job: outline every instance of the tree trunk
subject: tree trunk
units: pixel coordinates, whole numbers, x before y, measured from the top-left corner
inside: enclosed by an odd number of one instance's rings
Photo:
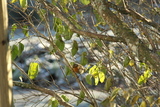
[[[11,61],[11,57],[9,49],[9,44],[8,46],[9,41],[7,36],[8,20],[7,4],[7,0],[0,0],[0,15],[1,13],[0,18],[0,107],[12,107],[13,103],[12,94],[12,76]]]

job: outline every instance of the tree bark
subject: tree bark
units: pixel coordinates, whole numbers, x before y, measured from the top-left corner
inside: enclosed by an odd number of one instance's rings
[[[1,12],[0,19],[0,107],[11,107],[13,106],[12,91],[12,76],[11,61],[11,57],[9,49],[9,44],[8,46],[9,41],[7,36],[8,20],[7,4],[7,0],[1,0],[0,3],[0,14]]]

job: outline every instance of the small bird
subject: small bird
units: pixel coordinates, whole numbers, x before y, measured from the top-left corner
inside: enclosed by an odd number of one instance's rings
[[[81,65],[80,64],[74,63],[72,67],[73,67],[73,71],[76,73],[83,74],[85,72],[85,68]]]

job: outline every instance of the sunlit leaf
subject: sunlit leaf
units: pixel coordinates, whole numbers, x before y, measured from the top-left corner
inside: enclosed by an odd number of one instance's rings
[[[98,76],[101,83],[103,83],[105,79],[105,74],[103,72],[99,72],[99,76]]]
[[[98,77],[94,77],[95,85],[98,85],[99,81],[99,78]]]
[[[69,98],[67,96],[63,95],[61,95],[61,96],[65,102],[69,102]]]
[[[134,60],[130,60],[129,63],[130,66],[134,66]]]
[[[85,78],[86,82],[90,85],[92,85],[92,75],[88,74]]]
[[[28,0],[19,0],[20,4],[20,5],[23,9],[25,11],[27,9],[28,5]]]
[[[124,61],[123,65],[125,66],[123,67],[127,67],[129,64],[130,60],[131,59],[127,56]]]
[[[125,90],[124,92],[123,90],[123,96],[125,99],[125,101],[128,101],[129,98],[131,93],[130,92]]]
[[[28,75],[30,79],[33,79],[37,77],[39,70],[39,64],[34,62],[31,62],[29,66]]]
[[[90,0],[81,0],[79,1],[85,5],[88,5],[90,2]]]
[[[64,41],[57,39],[56,41],[56,45],[62,52],[64,49],[65,45]]]
[[[131,101],[131,105],[134,105],[140,97],[140,95],[137,95],[133,96],[133,97]]]
[[[78,0],[73,0],[71,1],[76,2]]]
[[[146,99],[150,105],[151,104],[154,102],[154,96],[146,96]]]
[[[148,68],[145,72],[144,70],[144,73],[140,76],[138,80],[138,84],[141,85],[144,83],[146,83],[149,78],[150,78],[152,74],[152,70]]]
[[[160,105],[160,97],[157,97],[159,98],[155,101],[157,105]]]
[[[71,51],[73,57],[77,52],[78,50],[78,45],[77,41],[74,40],[73,43]]]
[[[109,58],[112,58],[114,54],[114,51],[112,50],[107,51],[109,52]]]
[[[139,107],[147,107],[146,102],[144,101],[142,101]]]
[[[11,52],[12,60],[13,60],[18,56],[19,52],[17,45],[13,45],[12,48]]]
[[[81,90],[79,97],[77,101],[77,106],[83,101],[85,97],[85,93],[82,91]]]

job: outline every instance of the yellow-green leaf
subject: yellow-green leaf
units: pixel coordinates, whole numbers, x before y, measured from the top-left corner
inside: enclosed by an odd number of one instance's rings
[[[85,5],[88,5],[90,2],[90,0],[81,0],[79,1]]]
[[[109,58],[112,58],[114,54],[114,51],[112,50],[107,51],[109,52]]]
[[[29,30],[27,25],[23,26],[22,30],[23,34],[27,37],[29,37]]]
[[[63,95],[61,95],[61,96],[65,102],[69,102],[69,98],[67,96]]]
[[[129,63],[130,66],[134,66],[134,60],[130,60]]]
[[[53,97],[50,99],[50,100],[48,105],[52,107],[58,107],[59,103],[57,99]]]
[[[78,45],[77,41],[74,40],[73,43],[71,51],[73,57],[77,52],[78,50]]]
[[[73,0],[71,1],[76,2],[78,0]]]
[[[27,9],[28,5],[28,0],[19,0],[20,4],[20,5],[23,9],[25,11]]]
[[[144,83],[146,83],[149,78],[150,78],[152,74],[151,75],[152,71],[152,70],[148,68],[145,72],[144,70],[144,73],[140,76],[138,80],[138,84],[141,85]]]
[[[31,62],[29,66],[28,75],[30,79],[33,79],[37,77],[39,70],[39,64],[34,62]]]
[[[131,103],[131,105],[134,105],[140,97],[140,95],[136,95],[132,98]]]
[[[9,3],[14,3],[18,1],[19,0],[13,0]]]
[[[144,101],[142,101],[139,107],[147,107],[146,102]]]
[[[14,23],[11,28],[11,35],[13,38],[14,34],[14,33],[17,28],[17,24]]]

